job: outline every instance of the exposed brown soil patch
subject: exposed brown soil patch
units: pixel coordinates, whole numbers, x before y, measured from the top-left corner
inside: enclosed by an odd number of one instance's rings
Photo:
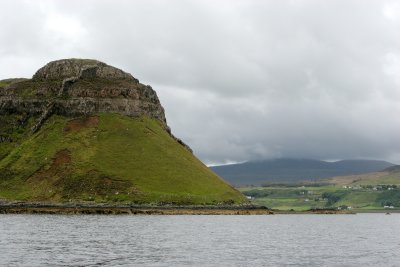
[[[62,177],[57,181],[53,185],[57,187],[63,187],[64,194],[70,197],[79,197],[79,195],[86,193],[95,196],[104,196],[112,194],[127,193],[134,193],[129,191],[134,187],[130,181],[124,181],[116,180],[101,174],[94,170],[92,170],[82,176],[76,177]]]
[[[68,121],[64,129],[65,132],[76,132],[81,130],[81,129],[93,127],[97,127],[99,122],[99,117],[97,116],[88,116],[90,117],[79,118]]]
[[[65,149],[56,153],[55,157],[52,164],[51,168],[56,168],[64,164],[71,162],[71,154],[69,150]]]
[[[45,179],[55,177],[60,175],[64,170],[63,166],[71,162],[71,154],[69,150],[65,149],[64,150],[58,151],[54,157],[52,162],[49,168],[43,168],[35,173],[35,174],[28,179],[28,183],[30,181],[41,181]]]

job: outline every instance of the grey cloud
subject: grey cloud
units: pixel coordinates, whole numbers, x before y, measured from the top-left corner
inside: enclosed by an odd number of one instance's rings
[[[0,66],[0,77],[32,75],[35,70],[48,61],[58,58],[76,57],[95,58],[129,71],[144,83],[151,84],[158,93],[167,113],[167,118],[175,134],[185,140],[205,163],[241,161],[262,158],[285,157],[307,157],[321,159],[365,158],[388,159],[400,164],[400,146],[397,139],[400,132],[400,122],[396,117],[400,110],[400,6],[394,1],[316,1],[286,1],[19,1],[0,1],[0,55],[2,59]]]

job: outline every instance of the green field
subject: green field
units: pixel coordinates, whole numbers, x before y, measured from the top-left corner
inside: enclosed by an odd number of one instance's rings
[[[253,187],[239,188],[240,191],[247,196],[251,196],[253,203],[266,206],[273,209],[289,211],[289,210],[300,211],[304,211],[312,209],[323,209],[327,208],[342,209],[346,209],[358,211],[379,210],[392,210],[399,209],[400,205],[400,190],[393,182],[388,185],[376,186],[378,182],[374,181],[371,185],[367,184],[360,186],[355,185],[349,186],[328,185],[314,186],[301,185],[295,186],[287,185],[289,186],[281,185],[277,186],[271,185],[263,187]],[[399,174],[393,174],[391,180],[384,180],[398,183]],[[383,206],[393,206],[393,208],[386,208]]]
[[[146,117],[134,118],[108,113],[74,119],[53,115],[37,133],[32,136],[27,135],[28,128],[35,121],[32,117],[22,128],[22,123],[15,123],[23,119],[23,115],[7,116],[0,118],[3,125],[0,135],[12,137],[13,142],[0,142],[0,199],[17,200],[63,202],[76,201],[150,203],[161,204],[165,203],[178,204],[225,204],[242,203],[246,201],[244,197],[210,170],[189,151],[170,136],[159,121]]]
[[[0,80],[0,87],[5,87],[13,83],[23,81],[27,79],[23,78],[11,78],[13,79],[8,79]]]

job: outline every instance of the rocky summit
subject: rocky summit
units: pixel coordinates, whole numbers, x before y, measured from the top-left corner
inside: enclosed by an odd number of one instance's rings
[[[8,79],[0,81],[0,199],[13,200],[56,202],[107,202],[195,204],[240,203],[245,201],[243,196],[206,167],[192,154],[190,148],[172,135],[166,121],[164,110],[155,92],[150,86],[142,84],[130,74],[97,60],[79,59],[65,59],[50,62],[36,72],[31,79]]]
[[[39,114],[43,116],[43,120],[52,114],[71,116],[85,115],[100,112],[111,112],[134,117],[146,115],[166,123],[164,111],[154,90],[149,86],[141,84],[129,74],[101,62],[94,60],[67,59],[50,62],[36,72],[32,79],[15,82],[12,82],[0,89],[0,110],[1,114],[14,113],[33,115]],[[31,130],[36,131],[43,122],[39,120],[37,127]]]

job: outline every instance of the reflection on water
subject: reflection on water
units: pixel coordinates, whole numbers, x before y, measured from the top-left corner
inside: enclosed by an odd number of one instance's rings
[[[382,214],[359,214],[357,215],[284,215],[262,216],[130,216],[60,215],[0,215],[0,266],[85,266],[89,265],[134,266],[281,266],[291,265],[296,266],[400,266],[400,213],[389,216]]]

